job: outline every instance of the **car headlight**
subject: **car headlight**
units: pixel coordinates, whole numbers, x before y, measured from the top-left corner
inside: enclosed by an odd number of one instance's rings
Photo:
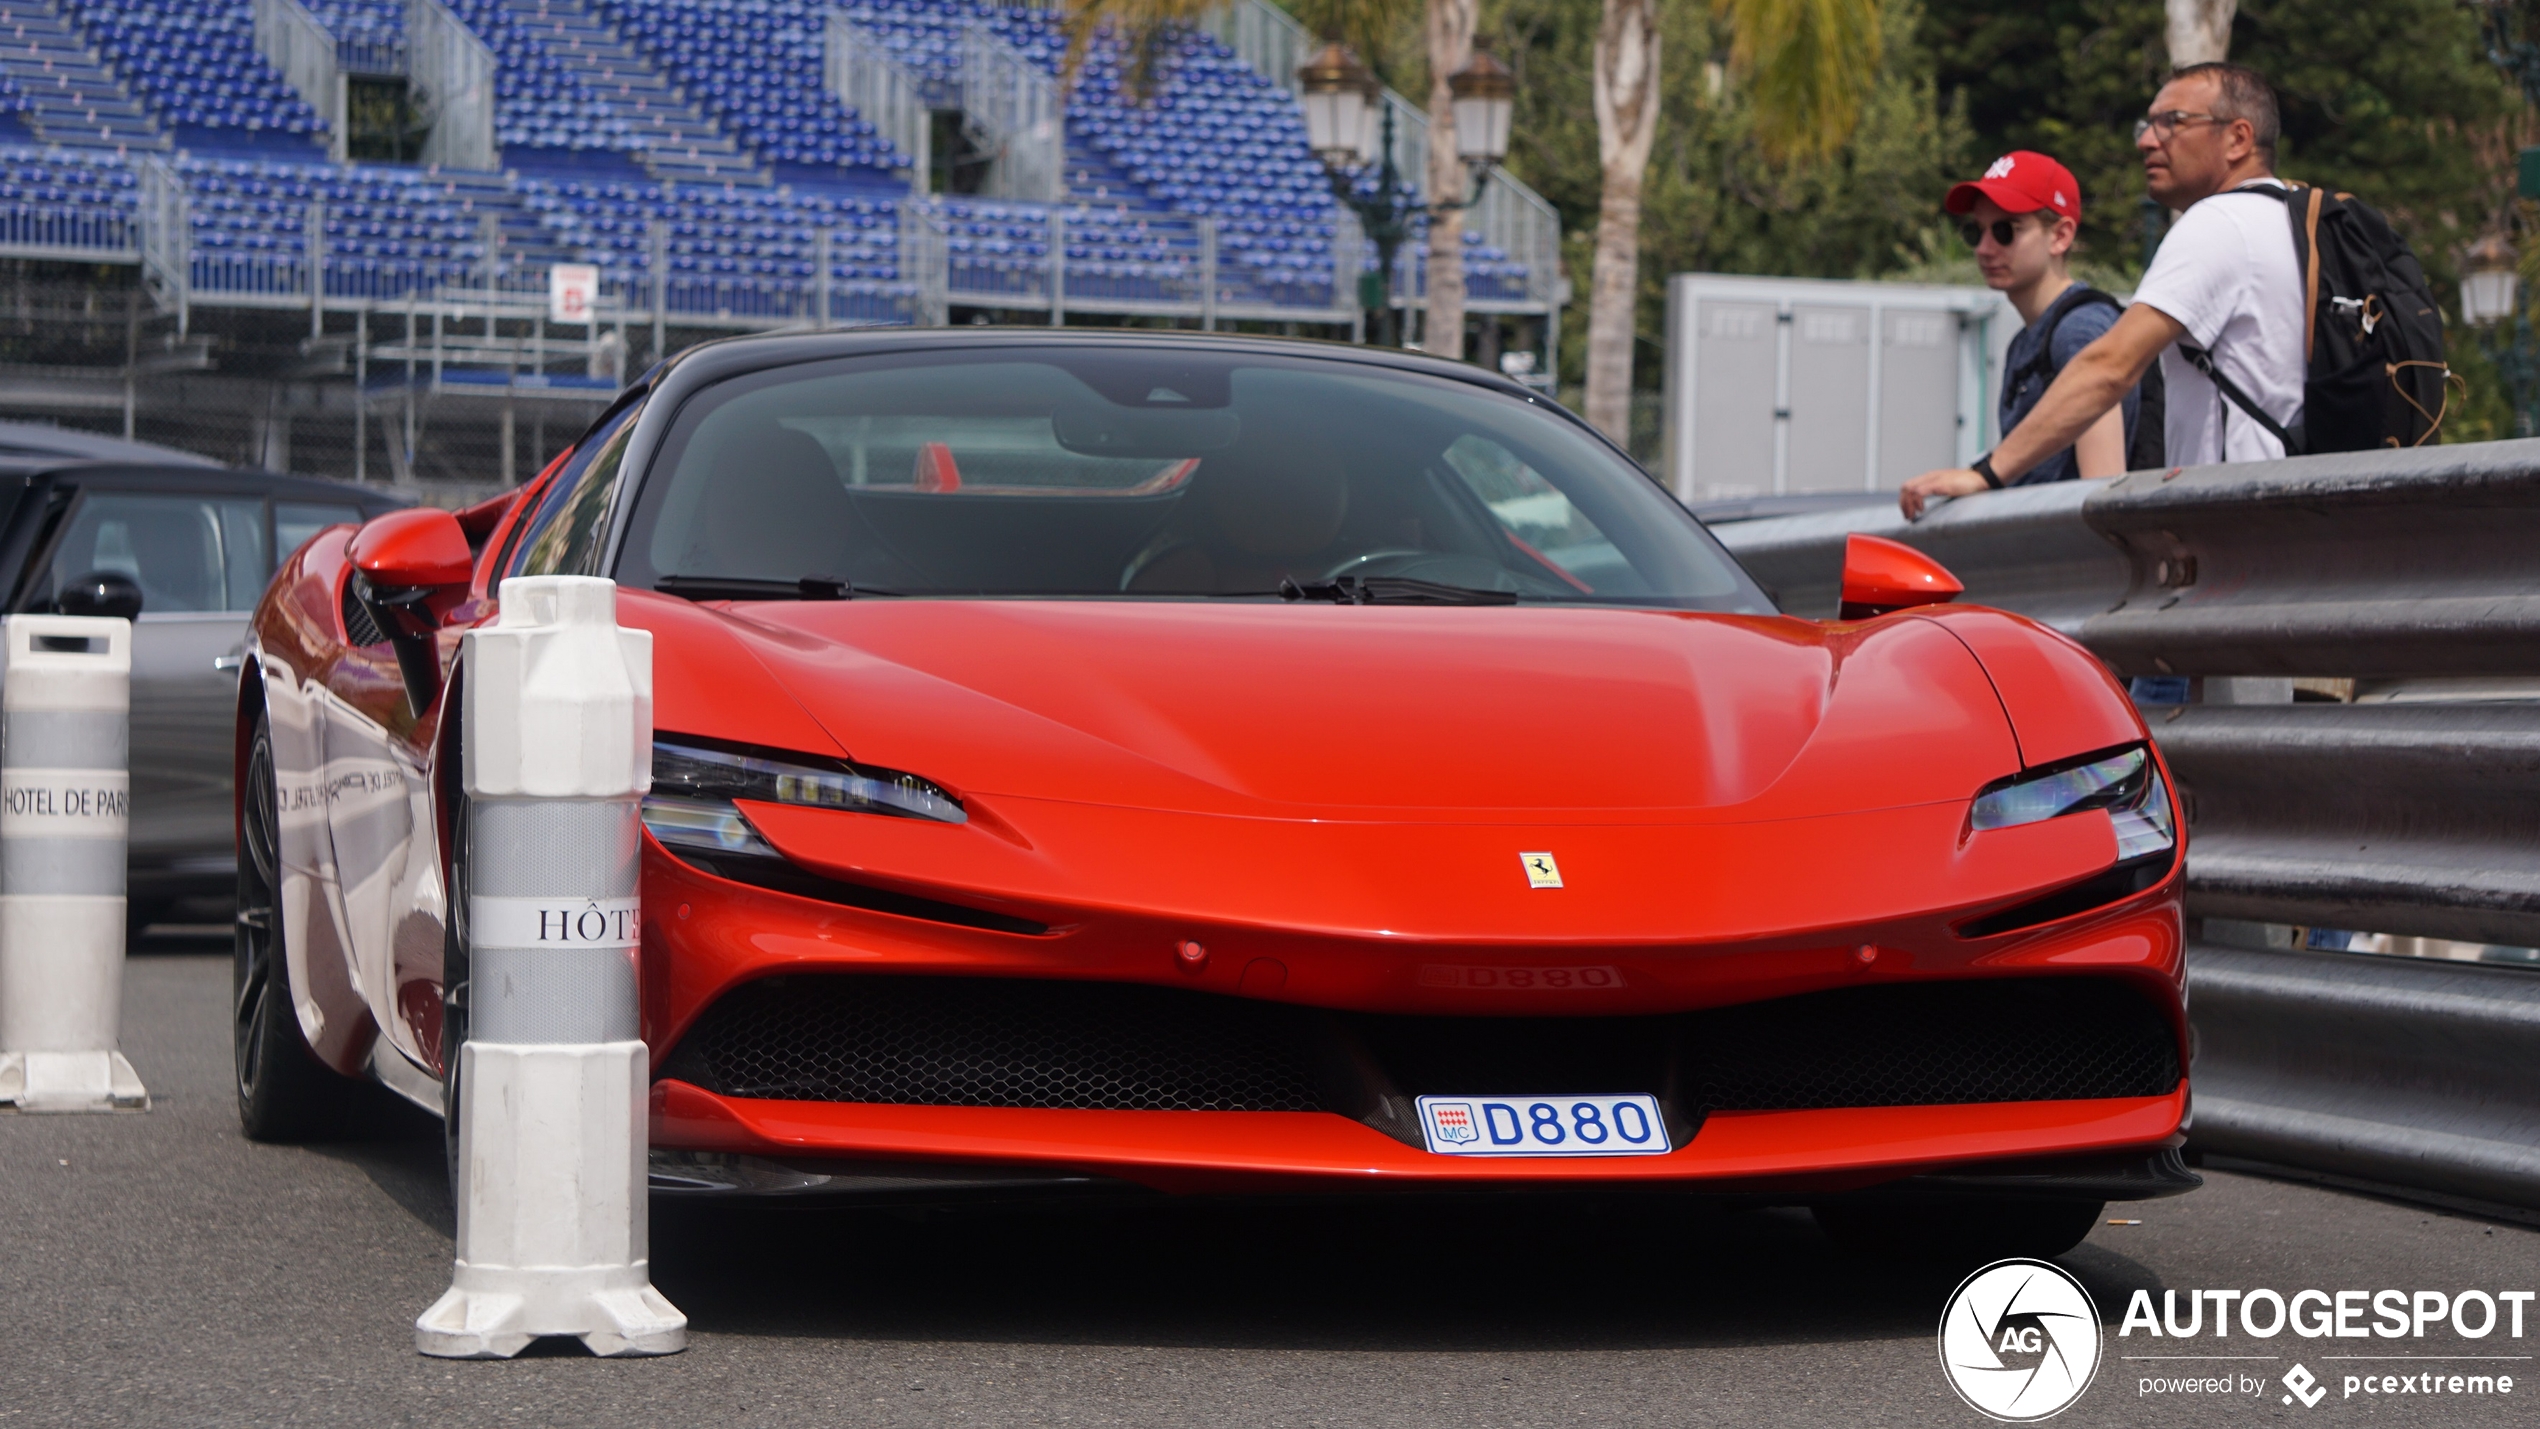
[[[2019,826],[2095,809],[2108,810],[2117,836],[2120,862],[2162,852],[2175,846],[2174,825],[2170,801],[2158,769],[2143,746],[2138,748],[2049,771],[2015,776],[1980,791],[1971,810],[1971,827],[1979,831]]]
[[[835,761],[809,762],[818,756],[779,757],[670,739],[656,739],[653,748],[653,787],[642,808],[646,825],[662,844],[712,853],[776,856],[734,802],[743,800],[870,813],[958,824],[968,821],[963,807],[946,790],[918,776]]]

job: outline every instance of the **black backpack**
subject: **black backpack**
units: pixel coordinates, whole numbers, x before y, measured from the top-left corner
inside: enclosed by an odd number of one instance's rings
[[[2149,367],[2138,385],[2139,398],[2136,421],[2127,444],[2127,471],[2158,470],[2166,465],[2165,428],[2165,381],[2158,362]],[[2086,285],[2076,285],[2058,304],[2042,334],[2037,353],[2006,379],[2010,390],[2017,391],[2033,377],[2043,375],[2050,386],[2060,370],[2054,359],[2053,338],[2063,319],[2081,306],[2103,305],[2122,311],[2124,304],[2114,296]]]
[[[2416,446],[2434,438],[2447,412],[2451,384],[2460,381],[2447,366],[2442,317],[2419,261],[2380,213],[2351,196],[2311,187],[2256,184],[2235,191],[2273,196],[2286,203],[2306,299],[2304,421],[2287,430],[2219,372],[2208,351],[2181,343],[2179,351],[2231,401],[2283,444],[2287,455]]]

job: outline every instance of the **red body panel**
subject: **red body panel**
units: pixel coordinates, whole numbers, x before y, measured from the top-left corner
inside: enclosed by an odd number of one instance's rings
[[[431,587],[465,584],[473,574],[474,558],[459,520],[449,511],[424,506],[379,517],[364,525],[348,546],[351,563],[382,585]]]
[[[1957,1163],[2120,1151],[2160,1145],[2176,1131],[2187,1094],[2092,1101],[1713,1114],[1690,1143],[1664,1156],[1562,1160],[1471,1160],[1429,1155],[1348,1118],[1322,1113],[1111,1112],[1033,1109],[851,1105],[718,1098],[683,1082],[662,1081],[653,1090],[655,1145],[764,1155],[993,1163],[1110,1176],[1173,1192],[1280,1192],[1489,1185],[1697,1186],[1714,1190],[1840,1191]]]
[[[2157,887],[2087,914],[1992,938],[1961,937],[1956,924],[2092,877],[2116,855],[2104,813],[1971,834],[1966,813],[1974,792],[2025,767],[2146,738],[2130,704],[2087,654],[2024,620],[1976,608],[1932,608],[1852,624],[1628,609],[1342,607],[1190,602],[883,600],[702,604],[626,590],[619,618],[654,632],[657,729],[910,771],[947,788],[971,815],[961,826],[756,802],[743,808],[771,846],[811,874],[1031,920],[1046,934],[1003,933],[810,900],[714,878],[647,841],[644,887],[643,1029],[658,1064],[715,998],[754,978],[809,972],[999,976],[1143,983],[1352,1011],[1485,1016],[1671,1013],[1887,981],[2082,974],[2131,980],[2165,1010],[2185,1052],[2177,863]],[[2187,1097],[1718,1114],[1665,1158],[1475,1163],[1423,1153],[1336,1113],[1070,1111],[748,1101],[664,1080],[654,1090],[655,1143],[707,1151],[1062,1167],[1174,1190],[1328,1189],[1386,1184],[1617,1182],[1840,1189],[1948,1164],[2159,1147],[2177,1131]],[[455,747],[444,733],[447,694],[414,711],[389,648],[346,649],[344,532],[316,540],[279,577],[256,616],[257,678],[241,685],[295,741],[294,776],[318,807],[292,969],[312,1042],[330,1064],[353,1071],[380,1033],[414,1062],[437,1066],[441,883]],[[492,565],[529,500],[467,513],[481,555],[471,593],[436,613],[445,671],[465,627],[491,616]],[[1557,851],[1564,885],[1531,888],[1517,855]],[[1547,968],[1602,970],[1592,984],[1505,975]]]

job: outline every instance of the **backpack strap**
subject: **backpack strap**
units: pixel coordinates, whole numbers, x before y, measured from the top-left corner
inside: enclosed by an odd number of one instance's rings
[[[2275,420],[2235,383],[2222,373],[2206,349],[2178,343],[2178,352],[2227,398],[2279,442],[2287,456],[2304,454],[2305,446],[2301,439]]]
[[[2316,316],[2318,305],[2319,275],[2316,253],[2317,230],[2323,206],[2323,192],[2315,186],[2307,188],[2297,188],[2288,206],[2293,220],[2298,263],[2305,280],[2305,368],[2314,357]]]
[[[2299,270],[2302,274],[2310,301],[2305,306],[2305,350],[2307,366],[2313,334],[2318,276],[2314,259],[2316,230],[2322,195],[2316,187],[2275,184],[2251,182],[2228,192],[2265,195],[2286,203]],[[2180,342],[2178,352],[2224,396],[2278,440],[2287,456],[2304,454],[2303,439],[2272,418],[2258,403],[2222,373],[2208,350]]]
[[[2054,310],[2041,337],[2038,351],[2011,376],[2011,388],[2015,391],[2035,376],[2043,374],[2051,380],[2060,371],[2053,359],[2053,340],[2063,320],[2082,307],[2102,304],[2122,311],[2123,304],[2113,296],[2086,284],[2076,284],[2073,289],[2058,297]]]

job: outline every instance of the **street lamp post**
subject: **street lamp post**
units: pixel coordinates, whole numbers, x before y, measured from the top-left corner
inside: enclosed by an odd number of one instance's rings
[[[1485,51],[1477,49],[1472,63],[1448,79],[1456,116],[1458,155],[1476,175],[1471,193],[1425,206],[1405,189],[1395,156],[1395,113],[1375,75],[1345,44],[1334,41],[1315,53],[1298,71],[1309,144],[1325,166],[1336,200],[1355,213],[1378,254],[1377,269],[1360,278],[1360,307],[1378,309],[1382,345],[1399,345],[1400,333],[1391,293],[1397,255],[1417,215],[1476,204],[1490,169],[1505,157],[1513,106],[1514,76]],[[1358,181],[1371,162],[1378,168],[1373,193],[1361,193]]]
[[[2503,232],[2492,232],[2472,245],[2463,256],[2462,303],[2464,319],[2473,329],[2508,390],[2518,436],[2540,435],[2540,346],[2535,345],[2533,329],[2519,299],[2519,256]]]

